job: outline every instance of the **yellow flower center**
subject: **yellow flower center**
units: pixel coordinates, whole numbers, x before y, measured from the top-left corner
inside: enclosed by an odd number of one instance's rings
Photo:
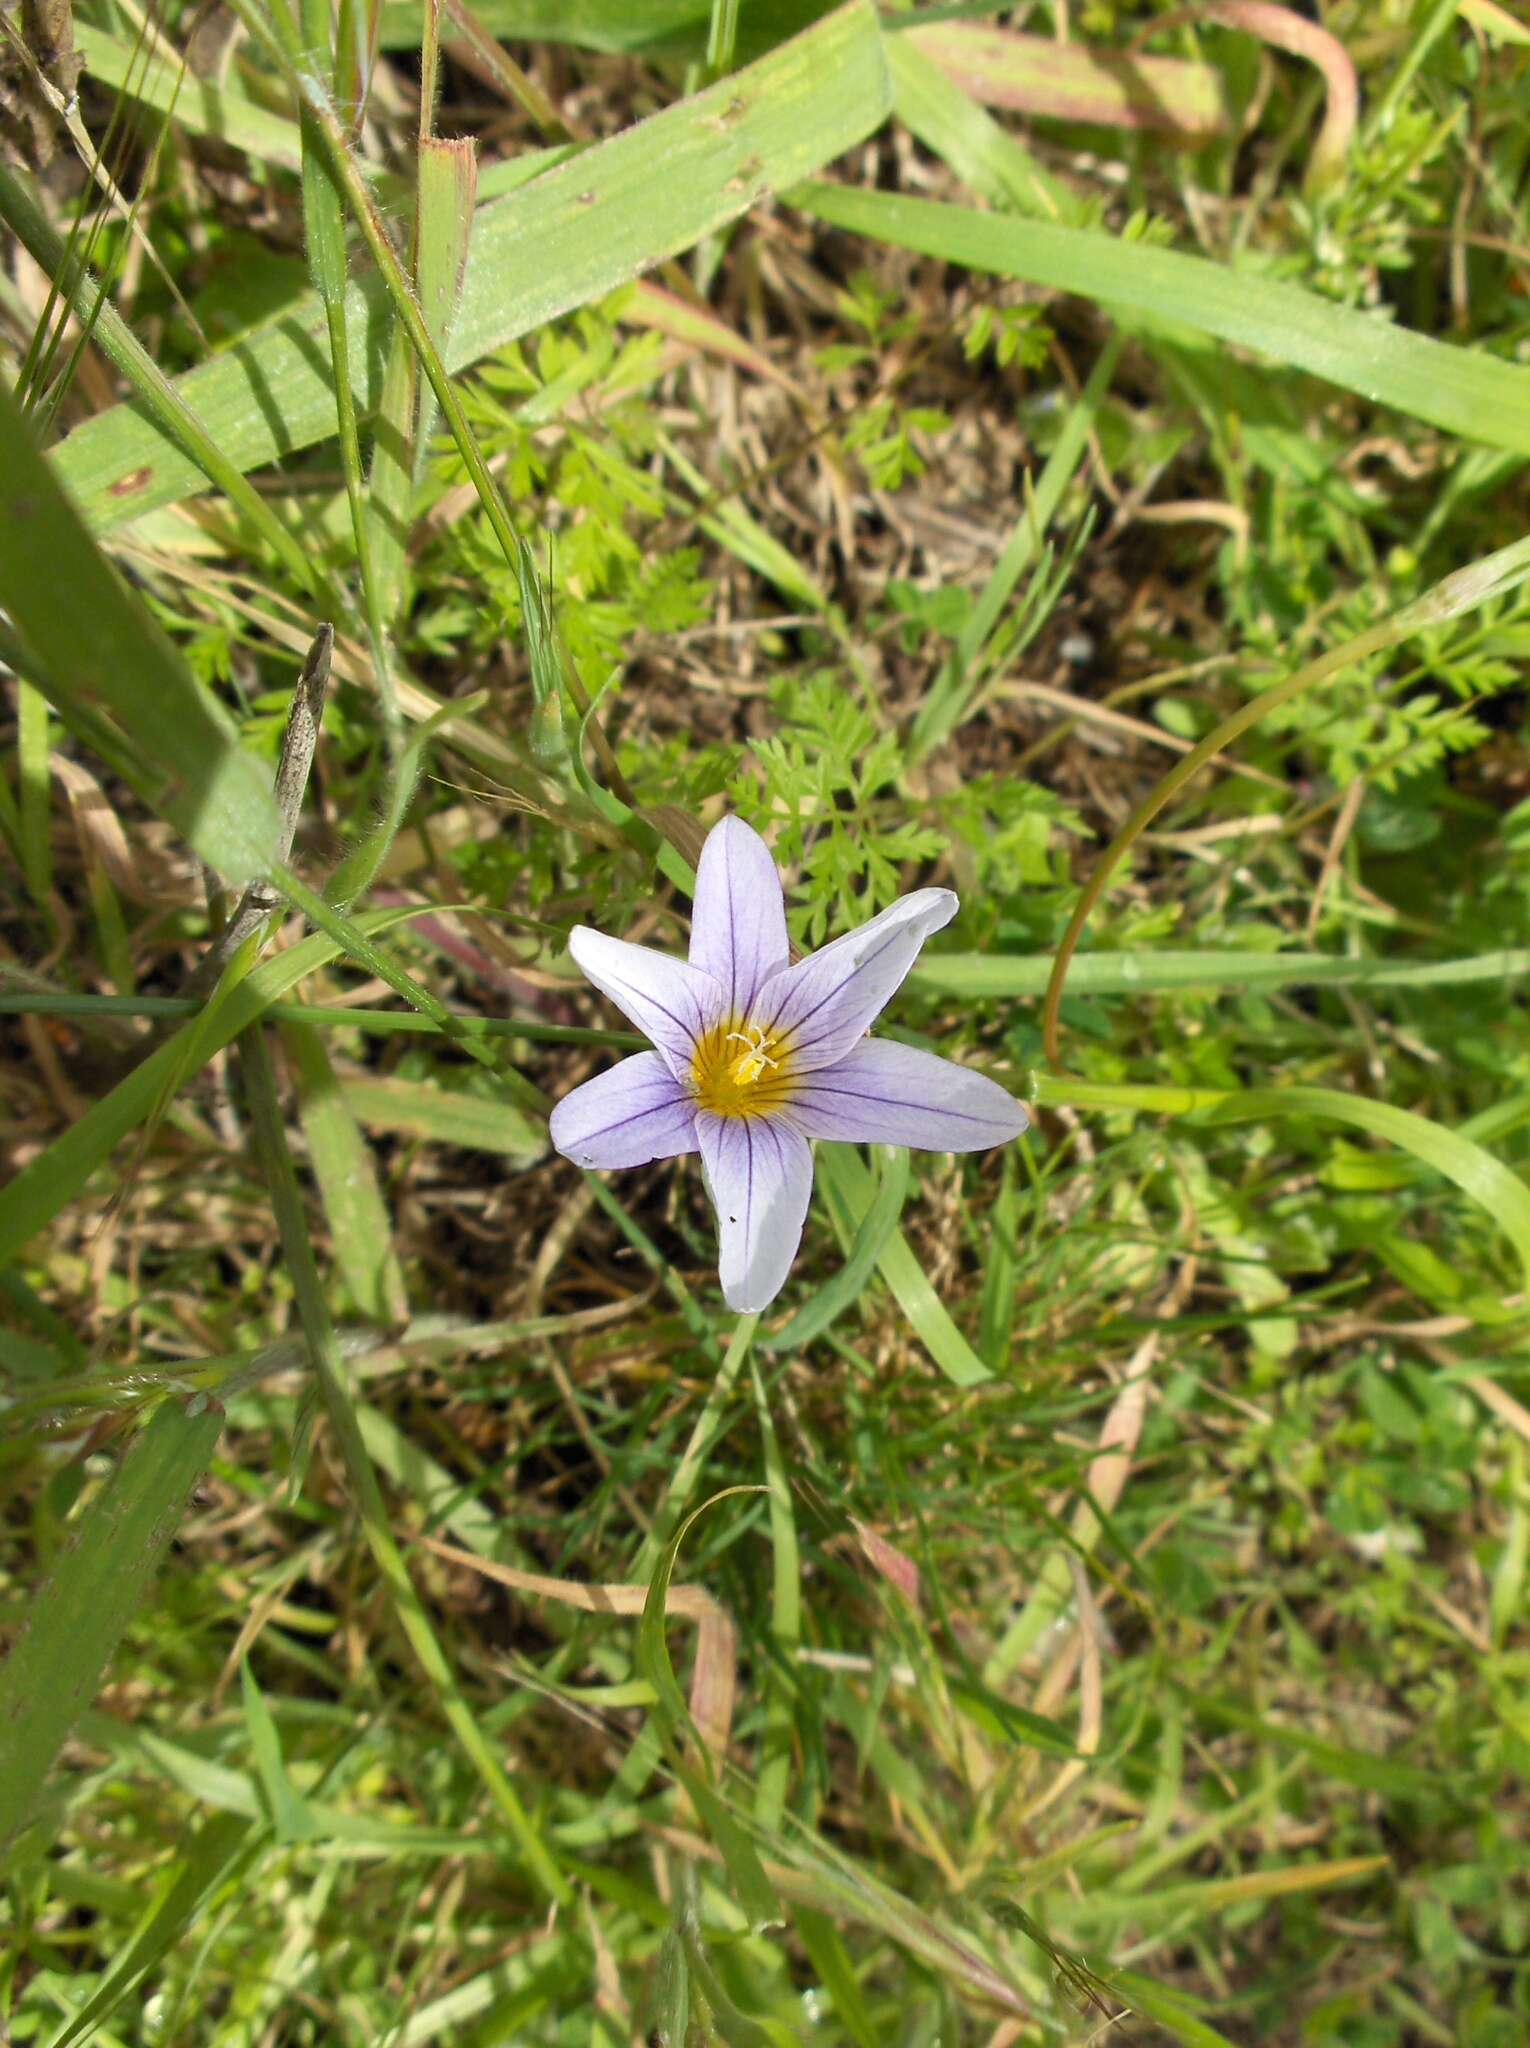
[[[767,1116],[782,1108],[796,1091],[790,1075],[791,1061],[787,1039],[733,1018],[716,1023],[698,1042],[692,1059],[691,1086],[699,1108],[727,1117]]]

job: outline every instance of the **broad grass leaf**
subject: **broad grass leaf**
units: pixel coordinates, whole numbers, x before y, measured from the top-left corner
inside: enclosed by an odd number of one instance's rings
[[[241,748],[233,722],[211,694],[199,687],[172,644],[101,553],[47,458],[40,452],[10,390],[0,380],[0,603],[45,666],[39,678],[61,716],[109,714],[134,748],[139,793],[180,832],[203,860],[234,883],[266,873],[278,848],[278,819],[264,767]]]
[[[443,358],[456,371],[631,280],[735,219],[767,195],[808,176],[878,128],[890,108],[890,91],[875,8],[865,0],[841,9],[749,66],[549,171],[528,186],[477,211],[459,308]],[[246,472],[338,431],[325,316],[312,298],[300,309],[176,380],[176,388],[233,462]],[[121,404],[75,430],[52,460],[98,530],[206,488],[206,478],[173,442],[135,409]],[[371,277],[350,286],[345,304],[350,376],[359,413],[374,411],[380,397],[390,302],[380,280]]]
[[[154,1577],[222,1429],[223,1410],[200,1398],[165,1401],[128,1447],[114,1475],[82,1512],[73,1538],[34,1597],[23,1630],[0,1669],[0,1852],[29,1819],[54,1759],[77,1719],[97,1692],[115,1649]]]
[[[1096,232],[848,186],[813,184],[789,195],[799,209],[838,228],[972,269],[1067,292],[1183,330],[1211,334],[1471,440],[1530,455],[1530,369],[1479,350],[1444,343],[1377,316],[1344,308],[1295,285],[1190,255]]]

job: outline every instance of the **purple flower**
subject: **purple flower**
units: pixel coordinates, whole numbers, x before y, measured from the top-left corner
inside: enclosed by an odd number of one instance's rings
[[[710,832],[700,858],[688,964],[581,926],[571,934],[570,951],[587,978],[651,1040],[656,1050],[637,1054],[577,1088],[554,1108],[550,1128],[557,1149],[584,1168],[624,1168],[699,1150],[719,1222],[721,1283],[731,1309],[761,1311],[779,1292],[799,1244],[811,1195],[813,1139],[954,1151],[984,1149],[1017,1137],[1029,1121],[1023,1107],[993,1081],[932,1054],[864,1034],[908,973],[925,939],[954,916],[958,898],[948,889],[920,889],[810,957],[790,965],[782,886],[766,844],[741,818],[727,817]]]

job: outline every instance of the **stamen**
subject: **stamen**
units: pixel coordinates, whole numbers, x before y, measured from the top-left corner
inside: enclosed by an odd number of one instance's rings
[[[775,1034],[767,1027],[747,1024],[735,1015],[719,1020],[697,1043],[691,1066],[690,1089],[699,1106],[712,1114],[731,1118],[770,1117],[779,1113],[795,1094],[791,1041],[786,1034]]]
[[[766,1067],[777,1069],[781,1063],[764,1049],[771,1041],[762,1026],[750,1026],[747,1031],[732,1031],[726,1034],[724,1043],[738,1041],[748,1048],[732,1064],[732,1076],[741,1084],[748,1084],[758,1080]]]

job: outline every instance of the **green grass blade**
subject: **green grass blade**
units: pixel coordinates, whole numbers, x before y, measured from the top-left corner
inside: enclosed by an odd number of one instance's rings
[[[347,312],[348,262],[343,195],[329,151],[329,139],[317,114],[305,103],[300,115],[305,243],[310,273],[325,314],[333,388],[336,400],[339,448],[376,687],[389,753],[396,755],[402,743],[402,726],[378,581],[371,552],[358,419],[348,366],[350,354]],[[304,0],[303,15],[308,61],[328,76],[332,69],[329,0]]]
[[[295,171],[301,163],[299,127],[250,98],[236,85],[237,69],[220,84],[201,78],[188,67],[174,66],[130,46],[108,31],[77,18],[74,25],[76,42],[92,79],[170,118],[180,127],[242,150],[268,164]]]
[[[309,1236],[277,1099],[274,1077],[259,1026],[241,1035],[241,1058],[257,1145],[321,1399],[355,1498],[373,1558],[386,1585],[398,1623],[436,1696],[443,1715],[464,1754],[478,1774],[529,1875],[551,1902],[571,1906],[574,1896],[473,1713],[446,1658],[393,1535],[387,1507],[365,1446],[345,1379]]]
[[[1445,344],[1377,316],[1351,311],[1294,285],[1184,254],[1085,230],[982,213],[963,207],[844,186],[815,184],[793,192],[792,203],[830,225],[969,268],[1075,294],[1183,330],[1191,328],[1252,350],[1468,439],[1530,455],[1530,369],[1477,350]]]
[[[371,928],[363,919],[345,914],[313,891],[290,869],[278,868],[273,875],[274,884],[310,922],[334,939],[339,949],[390,986],[458,1046],[494,1074],[507,1091],[516,1094],[533,1109],[543,1110],[548,1106],[539,1092],[495,1056],[478,1019],[467,1019],[447,1009],[434,994],[414,979],[388,949],[375,943],[369,935]]]
[[[878,128],[891,103],[876,13],[868,2],[843,8],[756,63],[551,170],[527,187],[478,210],[458,315],[443,359],[456,371],[560,315],[603,295],[740,216],[764,197],[809,175]],[[338,431],[327,367],[323,309],[309,305],[177,380],[175,388],[238,469],[247,471]],[[204,488],[204,476],[166,433],[121,405],[78,428],[52,458],[94,524],[103,530]],[[370,413],[379,401],[387,323],[387,295],[377,278],[350,287],[347,302],[350,373],[359,412]]]
[[[321,1037],[313,1031],[289,1027],[282,1037],[298,1072],[300,1113],[310,1163],[329,1225],[334,1257],[359,1312],[370,1321],[388,1326],[402,1323],[408,1315],[408,1299],[402,1270],[392,1242],[391,1223],[372,1154],[357,1124],[356,1106],[336,1077]]]
[[[54,1759],[77,1718],[97,1692],[114,1650],[148,1590],[222,1428],[222,1410],[196,1396],[190,1403],[166,1401],[131,1444],[111,1481],[82,1513],[76,1535],[36,1594],[20,1636],[0,1670],[0,1853],[8,1846],[33,1812]]]
[[[1117,1970],[1107,1980],[1108,1988],[1134,2012],[1155,2023],[1186,2048],[1234,2048],[1232,2041],[1201,2018],[1190,2001],[1174,1991],[1139,1973]]]
[[[428,1082],[379,1077],[347,1077],[340,1086],[347,1110],[366,1127],[400,1134],[426,1142],[479,1151],[529,1164],[548,1155],[549,1145],[545,1126],[534,1122],[509,1104]]]
[[[653,1715],[675,1772],[712,1837],[732,1881],[732,1896],[755,1932],[781,1918],[779,1902],[749,1834],[711,1783],[710,1761],[671,1664],[666,1637],[668,1595],[680,1547],[694,1522],[728,1493],[755,1491],[751,1488],[731,1488],[691,1512],[678,1526],[654,1565],[639,1625],[636,1664],[654,1693]],[[683,1759],[687,1740],[707,1768],[695,1769]]]
[[[51,837],[52,790],[49,763],[49,706],[46,698],[34,684],[20,679],[17,686],[18,833],[23,877],[35,907],[50,919],[53,864]]]
[[[446,350],[462,297],[476,204],[477,162],[473,144],[465,139],[429,137],[422,142],[417,170],[417,245],[415,281],[426,326],[438,350]],[[432,430],[429,413],[422,417],[418,438],[423,444]]]
[[[1530,1191],[1518,1175],[1472,1138],[1411,1111],[1338,1090],[1300,1085],[1234,1091],[1194,1090],[1080,1081],[1039,1074],[1033,1082],[1033,1098],[1042,1105],[1064,1104],[1097,1109],[1135,1108],[1150,1113],[1176,1114],[1205,1113],[1215,1122],[1300,1118],[1355,1127],[1387,1140],[1452,1182],[1483,1209],[1510,1240],[1530,1286]]]
[[[882,2048],[884,2037],[876,2025],[843,1940],[831,1918],[804,1903],[793,1907],[792,1917],[802,1944],[842,2024],[857,2048]]]
[[[0,1191],[0,1266],[11,1260],[27,1241],[82,1192],[90,1177],[126,1137],[152,1118],[171,1083],[186,1070],[188,1047],[197,1046],[201,1064],[263,1013],[265,1006],[342,952],[342,945],[322,932],[256,966],[220,1005],[215,1031],[203,1031],[201,1012],[96,1103]],[[381,931],[418,912],[393,909],[370,912],[355,921],[362,930]]]
[[[888,37],[887,55],[897,118],[928,147],[941,157],[973,192],[995,204],[1004,205],[1033,218],[1075,224],[1081,212],[1080,203],[1064,184],[1050,176],[1033,156],[942,68],[924,55],[914,34],[895,34]]]
[[[155,1900],[84,2003],[48,2042],[48,2048],[67,2048],[99,2027],[125,2000],[164,1956],[200,1923],[209,1899],[224,1887],[236,1884],[257,1860],[269,1837],[265,1827],[240,1816],[217,1814],[194,1832]]]
[[[966,1388],[990,1381],[994,1376],[957,1329],[900,1231],[892,1230],[877,1259],[877,1267],[931,1358],[955,1385]],[[857,1234],[876,1197],[870,1173],[853,1147],[827,1143],[816,1148],[816,1175],[842,1227],[850,1234]]]
[[[382,389],[367,490],[367,520],[370,550],[382,619],[389,627],[397,617],[404,590],[406,550],[417,473],[431,430],[434,400],[422,413],[418,363],[402,325],[395,324]],[[412,271],[424,319],[438,350],[445,350],[458,306],[474,217],[477,178],[476,155],[468,142],[427,137],[422,141],[416,171],[416,206]]]
[[[801,1558],[788,1473],[757,1358],[751,1357],[749,1364],[768,1492],[772,1559],[771,1631],[776,1651],[764,1679],[764,1718],[754,1804],[754,1822],[768,1835],[778,1835],[783,1824],[791,1772],[795,1725],[795,1672],[802,1641]]]
[[[200,1014],[203,1004],[193,997],[101,996],[27,990],[10,986],[14,970],[0,968],[0,1015],[43,1014],[90,1017],[138,1016],[177,1019]],[[438,1030],[432,1020],[416,1011],[375,1010],[363,1005],[276,1003],[267,1006],[270,1021],[299,1024],[318,1029],[355,1029],[379,1035],[432,1035]],[[649,1042],[635,1032],[542,1024],[518,1018],[488,1018],[459,1010],[451,1014],[463,1026],[479,1025],[483,1037],[606,1047],[613,1050],[642,1050]],[[423,909],[416,907],[402,914],[420,916]]]
[[[276,1721],[246,1658],[240,1665],[241,1690],[251,1751],[276,1843],[283,1845],[313,1840],[321,1834],[303,1797],[298,1793],[287,1770]]]
[[[125,321],[86,264],[75,258],[20,178],[0,164],[0,217],[68,300],[81,325],[96,340],[134,392],[133,411],[147,414],[192,471],[222,490],[302,587],[321,593],[325,582],[313,557],[291,535],[268,502],[250,484],[182,394],[178,384],[167,377]]]
[[[142,793],[208,864],[233,881],[246,881],[269,868],[278,839],[278,819],[263,769],[240,745],[232,722],[210,694],[199,688],[171,643],[110,567],[34,441],[9,389],[0,381],[0,601],[44,664],[55,705],[65,717],[76,704],[90,714],[108,711],[135,745],[144,768]]]
[[[1356,1127],[1395,1144],[1450,1180],[1484,1210],[1512,1242],[1530,1288],[1530,1191],[1518,1175],[1478,1144],[1431,1119],[1386,1103],[1336,1090],[1300,1086],[1242,1091],[1211,1112],[1213,1121],[1243,1121],[1273,1117],[1307,1117]]]
[[[883,1163],[874,1198],[860,1222],[848,1257],[841,1268],[780,1330],[757,1340],[761,1349],[771,1353],[808,1346],[862,1294],[897,1227],[909,1183],[909,1157],[905,1147],[878,1148]]]
[[[1068,991],[1076,995],[1154,994],[1188,990],[1245,989],[1321,986],[1417,989],[1491,983],[1502,985],[1530,972],[1530,950],[1504,950],[1456,960],[1410,962],[1387,958],[1353,959],[1302,951],[1252,952],[1163,949],[1133,953],[1083,953],[1076,956],[1069,970]],[[911,972],[909,983],[931,992],[972,1000],[1029,998],[1044,994],[1051,972],[1051,956],[1017,958],[1001,955],[951,953],[925,956]]]
[[[1110,389],[1124,340],[1113,334],[1102,349],[1081,395],[1072,403],[1033,494],[1027,491],[1025,504],[1001,556],[978,597],[950,655],[913,721],[909,742],[911,761],[918,761],[947,740],[969,712],[986,673],[1011,650],[1007,633],[997,657],[994,649],[1004,611],[1024,570],[1036,564],[1031,585],[1022,600],[1021,619],[1029,608],[1040,624],[1052,607],[1069,563],[1054,575],[1044,541],[1085,458],[1101,405]]]

